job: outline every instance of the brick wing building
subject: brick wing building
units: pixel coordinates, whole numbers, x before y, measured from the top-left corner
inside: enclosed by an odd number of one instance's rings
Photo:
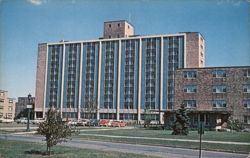
[[[175,71],[175,77],[174,84],[175,88],[174,97],[174,110],[178,109],[183,102],[190,112],[190,118],[191,126],[196,127],[199,120],[200,121],[204,121],[207,127],[215,127],[216,125],[220,125],[227,121],[228,117],[232,115],[234,119],[237,119],[249,125],[250,123],[250,66],[240,66],[236,67],[217,67],[195,68],[191,68],[179,69]],[[167,122],[171,122],[171,114],[167,118]]]

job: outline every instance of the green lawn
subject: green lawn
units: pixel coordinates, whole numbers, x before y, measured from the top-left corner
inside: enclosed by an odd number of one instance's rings
[[[11,123],[0,123],[0,128],[4,128],[13,127],[27,127],[27,124],[18,124],[15,122]],[[31,124],[30,123],[30,127],[37,127],[37,125]]]
[[[26,131],[27,124],[18,124],[14,122],[12,123],[0,123],[0,134],[11,133],[22,132]],[[30,123],[30,127],[37,127],[37,125],[31,124]]]
[[[124,129],[108,130],[92,131],[92,130],[80,132],[83,133],[95,134],[112,135],[127,136],[142,137],[161,138],[182,139],[186,139],[199,140],[199,135],[197,131],[190,131],[188,136],[171,135],[172,131],[170,130],[149,130],[145,129],[141,128],[143,129]],[[242,142],[250,142],[250,133],[238,132],[223,132],[209,131],[205,131],[205,134],[202,136],[203,140],[219,141],[223,141]]]
[[[47,146],[39,144],[35,143],[30,143],[13,141],[9,141],[1,140],[0,143],[0,158],[18,158],[16,157],[25,158],[40,158],[49,157],[45,155],[46,147]],[[148,157],[153,158],[152,156],[148,156],[135,154],[122,153],[114,152],[101,151],[97,150],[83,149],[79,149],[67,147],[59,146],[58,145],[52,148],[54,154],[49,158],[150,158]]]
[[[110,135],[139,137],[160,138],[180,139],[184,139],[199,140],[199,136],[197,131],[190,131],[190,134],[186,136],[181,136],[171,135],[172,131],[168,130],[157,130],[137,129],[116,129],[118,130],[96,131],[88,130],[90,131],[83,131],[80,133],[93,134]],[[181,142],[177,141],[155,140],[150,140],[138,139],[132,138],[134,139],[124,138],[110,138],[99,136],[87,136],[81,135],[77,137],[79,137],[82,139],[96,140],[100,140],[116,142],[120,142],[136,144],[148,144],[168,146],[178,147],[191,148],[197,149],[199,147],[199,143],[195,142]],[[236,132],[221,132],[209,131],[205,131],[205,134],[202,136],[203,140],[216,141],[220,141],[241,142],[250,142],[250,133]],[[250,152],[250,145],[242,145],[222,144],[218,144],[202,143],[202,149],[212,150],[247,153]]]

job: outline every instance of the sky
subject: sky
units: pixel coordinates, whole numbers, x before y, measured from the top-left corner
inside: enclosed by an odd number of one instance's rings
[[[78,40],[86,40],[97,39],[103,35],[103,24],[105,21],[118,20],[126,20],[133,24],[137,35],[147,35],[174,34],[180,32],[200,32],[206,40],[206,62],[205,66],[211,67],[216,66],[235,66],[250,65],[250,4],[249,0],[149,0],[0,0],[0,89],[8,91],[10,97],[18,98],[30,94],[35,97],[35,90],[38,43],[51,42],[56,42],[62,40],[67,40],[71,41]]]

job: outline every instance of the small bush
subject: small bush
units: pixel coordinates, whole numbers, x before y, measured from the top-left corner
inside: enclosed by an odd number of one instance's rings
[[[236,119],[233,119],[233,117],[229,117],[227,124],[227,128],[231,130],[234,130],[238,132],[242,131],[244,129],[244,125],[243,122],[240,121]]]

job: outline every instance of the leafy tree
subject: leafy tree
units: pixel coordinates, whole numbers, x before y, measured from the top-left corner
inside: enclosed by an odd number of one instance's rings
[[[57,143],[66,142],[69,137],[71,137],[74,132],[75,134],[75,130],[73,130],[64,122],[63,122],[59,112],[56,112],[58,111],[51,108],[50,108],[46,114],[46,119],[44,122],[40,123],[37,132],[38,130],[38,134],[45,136],[45,140],[47,145],[47,152],[50,156],[51,152],[51,148],[55,145],[57,145]]]
[[[176,119],[173,126],[173,130],[172,134],[175,135],[188,135],[189,131],[189,118],[187,114],[187,110],[185,109],[184,104],[182,104],[180,110],[179,108],[176,112]]]

